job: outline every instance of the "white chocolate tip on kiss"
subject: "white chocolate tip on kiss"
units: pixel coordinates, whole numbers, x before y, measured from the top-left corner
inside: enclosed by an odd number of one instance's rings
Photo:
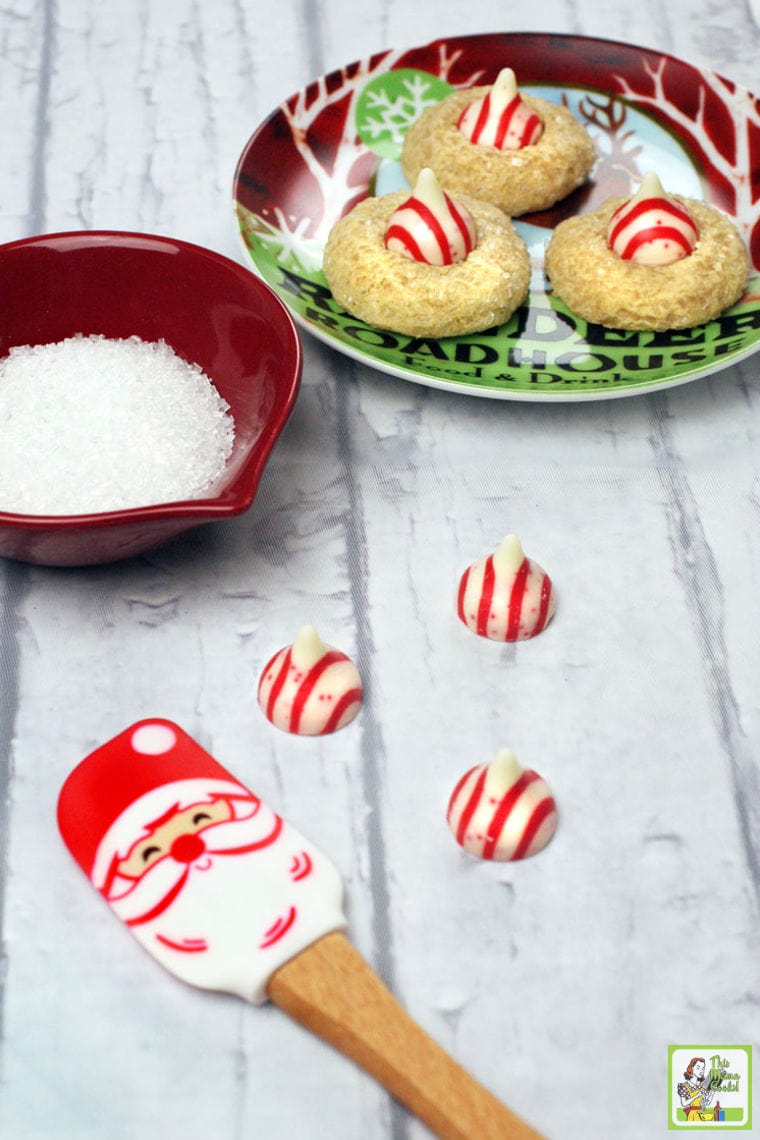
[[[494,789],[503,793],[511,787],[518,781],[524,770],[513,751],[508,748],[502,748],[496,754],[490,764],[488,772],[488,783]]]
[[[322,658],[328,649],[321,639],[315,627],[307,624],[300,628],[294,640],[292,647],[292,660],[300,667],[309,667]]]
[[[509,574],[514,574],[519,568],[524,558],[524,550],[518,537],[514,534],[509,534],[502,541],[493,554],[494,565],[498,573]]]
[[[431,207],[440,206],[445,207],[444,195],[439,182],[433,170],[427,166],[420,170],[414,189],[414,196]]]
[[[634,196],[638,198],[666,197],[666,193],[663,187],[660,179],[656,172],[650,171],[643,176],[638,190]]]
[[[517,94],[517,84],[515,72],[512,68],[507,67],[500,70],[493,86],[501,91],[511,99]]]

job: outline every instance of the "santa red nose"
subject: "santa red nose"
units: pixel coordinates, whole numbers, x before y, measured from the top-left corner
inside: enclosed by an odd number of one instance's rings
[[[189,864],[198,858],[205,852],[206,848],[204,841],[198,834],[180,834],[173,842],[170,849],[170,856],[178,862]]]

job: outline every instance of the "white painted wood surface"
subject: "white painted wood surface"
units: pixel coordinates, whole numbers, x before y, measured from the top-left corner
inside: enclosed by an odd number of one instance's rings
[[[553,1140],[647,1140],[667,1134],[667,1044],[760,1042],[760,812],[758,358],[664,394],[572,406],[485,401],[411,385],[352,363],[307,337],[302,392],[250,512],[122,566],[66,571],[0,564],[0,828],[2,947],[0,982],[0,1135],[5,1140],[129,1140],[149,1134],[174,1139],[420,1140],[427,1133],[360,1072],[269,1006],[257,1009],[175,983],[141,951],[92,892],[59,841],[53,816],[59,785],[81,756],[144,714],[173,717],[337,862],[345,879],[352,938],[412,1014],[471,1071]],[[512,12],[502,3],[277,0],[7,0],[0,10],[0,240],[65,229],[112,228],[170,234],[238,257],[230,187],[236,159],[254,128],[284,98],[318,75],[375,51],[473,31],[545,30],[605,37],[664,50],[758,88],[758,5],[566,0]],[[521,865],[485,865],[460,852],[443,822],[448,794],[462,772],[507,745],[554,786],[561,826],[548,852]],[[261,667],[306,621],[355,658],[366,683],[366,706],[351,727],[323,741],[290,738],[267,725],[254,700]],[[458,574],[511,530],[554,578],[560,597],[555,623],[537,640],[508,648],[475,639],[454,617]]]

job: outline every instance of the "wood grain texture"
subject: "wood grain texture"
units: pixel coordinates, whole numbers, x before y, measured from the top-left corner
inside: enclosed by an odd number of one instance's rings
[[[542,1140],[538,1133],[472,1077],[411,1019],[370,967],[341,933],[327,935],[279,969],[266,987],[272,1001],[301,1024],[359,1064],[443,1140]]]

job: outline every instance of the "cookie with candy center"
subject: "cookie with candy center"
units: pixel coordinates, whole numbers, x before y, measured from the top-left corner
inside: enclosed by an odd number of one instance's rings
[[[657,175],[646,174],[636,195],[609,198],[594,210],[563,219],[554,230],[545,252],[545,270],[554,294],[570,312],[588,322],[611,328],[641,331],[662,331],[691,328],[707,323],[743,298],[751,267],[748,249],[733,219],[711,203],[666,194]]]
[[[546,209],[568,196],[587,180],[595,160],[595,147],[587,130],[565,104],[519,92],[513,70],[504,67],[493,84],[455,90],[440,102],[425,109],[406,131],[400,165],[411,186],[424,166],[432,169],[446,193],[471,196],[492,203],[511,218]]]

